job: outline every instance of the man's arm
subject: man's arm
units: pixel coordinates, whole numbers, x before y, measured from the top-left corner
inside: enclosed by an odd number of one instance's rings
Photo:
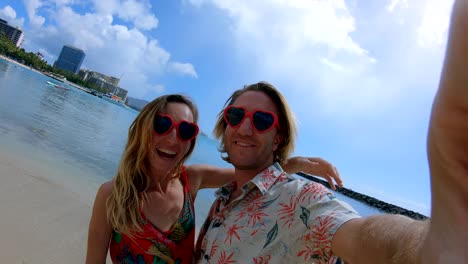
[[[416,221],[400,216],[383,215],[348,221],[336,233],[333,239],[332,246],[333,253],[351,262],[362,263],[468,263],[468,251],[465,246],[468,239],[468,230],[465,225],[468,221],[468,73],[468,0],[456,0],[454,5],[446,54],[439,90],[434,101],[430,124],[428,142],[428,154],[431,176],[432,206],[431,220],[424,222]]]
[[[234,168],[223,168],[205,164],[195,164],[186,166],[186,170],[188,175],[190,186],[192,191],[192,195],[196,195],[196,190],[207,188],[218,188],[232,181],[234,176]],[[285,172],[292,174],[302,172],[325,178],[329,183],[332,189],[336,189],[334,182],[341,188],[343,185],[342,181],[335,167],[327,161],[321,158],[296,156],[296,157],[289,158],[281,165]]]
[[[301,172],[325,178],[328,182],[330,186],[333,190],[336,190],[335,182],[339,187],[343,187],[343,183],[337,170],[331,163],[321,158],[313,157],[309,157],[295,156],[284,161],[281,165],[284,171],[290,174]]]
[[[425,242],[422,256],[425,263],[468,263],[468,252],[466,244],[468,240],[468,230],[467,226],[468,220],[468,0],[457,0],[454,5],[445,60],[438,92],[433,105],[429,130],[428,145],[428,156],[430,165],[431,179],[432,205],[431,224],[428,236]]]
[[[204,164],[194,164],[186,167],[189,180],[189,182],[193,182],[193,186],[191,186],[191,189],[195,189],[197,190],[207,188],[217,188],[222,186],[228,183],[233,180],[234,172],[234,168],[223,168],[215,166]]]
[[[419,263],[421,247],[429,226],[429,221],[417,221],[401,215],[376,215],[370,217],[355,219],[349,221],[342,225],[335,234],[332,243],[332,247],[333,255],[337,255],[346,262],[353,263]]]

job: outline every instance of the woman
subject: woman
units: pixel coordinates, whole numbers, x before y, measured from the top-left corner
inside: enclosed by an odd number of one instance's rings
[[[199,188],[219,187],[229,182],[234,170],[202,165],[182,166],[194,149],[198,132],[198,112],[196,106],[187,98],[181,95],[165,95],[154,100],[144,107],[129,128],[128,141],[123,154],[116,177],[111,181],[104,183],[97,192],[89,228],[87,256],[86,263],[105,263],[108,250],[114,263],[191,263],[194,248],[195,226],[195,217],[193,204]],[[285,170],[293,173],[301,170],[317,175],[326,177],[333,187],[332,176],[341,186],[341,180],[332,166],[324,160],[295,157],[283,164]]]

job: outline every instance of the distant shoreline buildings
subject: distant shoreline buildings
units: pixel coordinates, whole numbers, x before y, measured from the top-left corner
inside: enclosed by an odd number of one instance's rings
[[[113,95],[116,100],[120,100],[125,102],[127,98],[128,92],[127,90],[120,87],[119,86],[120,79],[115,77],[110,76],[94,71],[87,70],[85,69],[81,69],[78,74],[82,80],[89,84],[93,86],[101,89],[107,93]]]
[[[103,92],[108,97],[115,101],[122,103],[126,103],[128,96],[128,91],[120,87],[119,86],[120,79],[97,72],[84,69],[80,69],[86,55],[82,49],[68,45],[64,45],[56,61],[54,62],[53,67],[70,73],[74,74],[92,88],[96,89],[98,93]],[[4,34],[9,39],[10,39],[18,49],[23,43],[24,39],[24,34],[22,30],[17,27],[14,27],[8,24],[7,20],[0,19],[0,33]],[[66,80],[65,77],[57,73],[48,73],[47,75],[60,81]],[[44,56],[38,51],[36,55],[41,59],[44,60]]]
[[[120,102],[125,102],[127,98],[128,91],[120,87],[119,86],[120,79],[115,77],[110,76],[94,71],[84,69],[80,69],[82,63],[84,59],[85,55],[84,51],[78,48],[68,45],[64,45],[60,54],[57,60],[54,64],[54,67],[71,72],[78,75],[82,80],[93,87],[99,88],[107,94],[113,99]]]
[[[24,34],[22,30],[17,27],[14,27],[8,24],[8,22],[2,19],[0,19],[0,33],[2,33],[13,42],[16,46],[16,47],[20,47],[23,43],[24,39]]]

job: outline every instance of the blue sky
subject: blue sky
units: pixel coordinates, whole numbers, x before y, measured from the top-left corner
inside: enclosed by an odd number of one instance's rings
[[[295,155],[321,156],[336,165],[347,187],[426,214],[430,213],[430,186],[425,144],[431,105],[437,88],[445,49],[450,11],[453,1],[441,0],[386,0],[382,1],[304,0],[166,0],[162,1],[108,0],[104,1],[58,0],[3,0],[0,6],[0,17],[23,29],[25,33],[24,48],[28,51],[41,51],[52,64],[64,44],[82,48],[86,54],[83,67],[121,78],[121,86],[129,91],[130,96],[150,100],[164,93],[184,93],[193,98],[200,110],[202,130],[211,133],[216,115],[232,91],[250,83],[265,80],[277,86],[285,95],[291,104],[299,123],[299,132]]]

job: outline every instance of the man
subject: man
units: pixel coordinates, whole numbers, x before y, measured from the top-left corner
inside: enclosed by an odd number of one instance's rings
[[[428,154],[431,172],[432,196],[432,212],[430,221],[416,221],[400,215],[379,215],[361,218],[347,205],[339,201],[322,186],[289,177],[277,163],[289,155],[293,149],[295,126],[288,105],[282,96],[272,85],[265,83],[254,84],[237,91],[228,99],[227,106],[219,117],[214,132],[222,142],[221,149],[228,155],[224,158],[235,166],[235,181],[219,190],[207,220],[201,231],[197,244],[197,258],[200,263],[338,263],[342,260],[352,263],[468,263],[468,255],[465,244],[468,239],[468,120],[468,61],[468,0],[456,0],[452,18],[449,42],[439,90],[434,103],[430,124],[428,143]]]
[[[198,256],[209,263],[215,263],[221,260],[243,263],[289,262],[295,263],[313,260],[328,262],[336,258],[331,255],[331,240],[338,227],[347,221],[359,217],[351,207],[339,201],[324,187],[317,183],[295,180],[284,172],[278,163],[286,158],[293,150],[295,127],[292,114],[283,96],[269,83],[258,83],[246,87],[234,93],[228,101],[228,105],[218,120],[214,133],[222,139],[222,150],[229,155],[224,158],[235,166],[235,182],[221,189],[200,237],[199,252],[202,256]]]

